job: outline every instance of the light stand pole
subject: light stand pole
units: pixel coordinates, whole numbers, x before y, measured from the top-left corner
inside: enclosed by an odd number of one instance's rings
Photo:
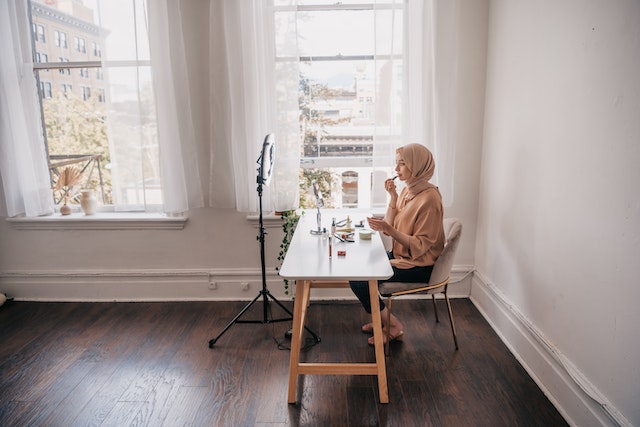
[[[257,190],[259,198],[259,235],[256,237],[260,244],[262,288],[256,297],[245,306],[225,327],[219,335],[209,341],[209,348],[213,348],[214,345],[222,335],[236,323],[258,323],[265,324],[293,320],[293,313],[287,308],[272,295],[267,287],[266,278],[265,255],[265,250],[264,246],[266,233],[263,221],[262,194],[263,190],[263,186],[266,180],[263,172],[265,165],[266,151],[273,142],[269,143],[265,137],[262,153],[258,161],[260,165],[257,180],[258,185]],[[263,316],[262,320],[240,320],[240,318],[259,298],[262,298],[263,304]],[[268,314],[269,298],[273,301],[291,317],[285,318],[269,319]],[[305,328],[313,337],[316,343],[320,342],[320,338],[312,331],[305,326]],[[270,161],[273,161],[273,156],[270,156]]]

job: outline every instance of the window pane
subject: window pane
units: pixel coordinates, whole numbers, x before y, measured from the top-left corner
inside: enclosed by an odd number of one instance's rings
[[[157,129],[150,67],[120,67],[108,69],[105,78],[111,82],[107,115],[108,115],[107,125],[112,157],[110,166],[113,176],[113,190],[114,204],[140,210],[145,205],[162,203],[160,184],[159,159],[157,140]],[[127,82],[137,82],[134,86]]]
[[[401,127],[402,53],[403,4],[399,1],[382,2],[362,1],[337,2],[328,0],[302,0],[297,2],[275,1],[276,61],[297,63],[299,67],[299,104],[302,147],[301,166],[305,177],[310,174],[325,180],[330,204],[337,207],[367,207],[384,205],[386,196],[372,193],[373,183],[379,188],[381,176],[389,176],[393,171],[393,158],[384,158],[384,165],[373,165],[373,150],[389,156],[392,144],[397,142]],[[309,203],[308,189],[303,178],[301,182],[301,207]]]
[[[40,71],[41,86],[45,88],[43,106],[46,134],[50,159],[50,166],[54,182],[65,167],[72,167],[82,172],[82,178],[71,194],[71,203],[78,202],[80,188],[92,188],[103,203],[111,203],[111,173],[106,167],[110,161],[109,146],[106,133],[105,114],[105,105],[87,94],[86,87],[80,87],[76,93],[69,84],[53,84],[45,79],[54,74]],[[57,203],[61,200],[61,194],[54,194]]]
[[[112,0],[56,1],[32,0],[31,8],[35,37],[35,53],[41,58],[51,58],[65,65],[52,70],[35,70],[40,82],[40,90],[53,183],[63,167],[71,166],[83,171],[83,181],[74,191],[86,186],[94,188],[105,204],[112,204],[119,210],[149,210],[150,206],[163,203],[160,183],[155,110],[150,69],[145,4],[144,0]],[[43,36],[38,35],[42,27]]]
[[[145,0],[95,0],[89,1],[85,0],[85,4],[95,4],[94,11],[97,15],[96,22],[106,34],[101,54],[103,59],[111,61],[136,60],[150,60],[147,32],[147,25],[145,21],[146,11]]]
[[[298,45],[301,56],[374,55],[373,11],[318,11],[316,12],[298,12],[299,25],[298,30]]]
[[[277,56],[282,57],[291,56],[291,52],[297,49],[300,56],[349,56],[353,55],[364,56],[399,54],[402,49],[402,15],[401,11],[387,10],[378,11],[368,10],[342,10],[336,11],[323,10],[319,11],[285,11],[276,13],[276,36]],[[297,38],[291,38],[292,31],[297,27]]]

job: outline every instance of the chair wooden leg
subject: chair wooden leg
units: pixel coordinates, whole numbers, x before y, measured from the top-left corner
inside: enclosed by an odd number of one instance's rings
[[[386,303],[387,313],[387,321],[386,325],[387,325],[386,337],[385,350],[385,354],[386,356],[390,356],[390,328],[389,326],[391,322],[391,297],[390,295],[387,299],[387,305]]]
[[[459,349],[458,345],[457,336],[455,328],[452,310],[449,298],[447,293],[447,289],[445,287],[445,293],[444,291],[445,299],[447,304],[449,317],[453,336],[455,347],[457,351]]]
[[[437,310],[435,294],[432,294],[432,299],[434,311],[436,322],[439,322],[439,319]]]

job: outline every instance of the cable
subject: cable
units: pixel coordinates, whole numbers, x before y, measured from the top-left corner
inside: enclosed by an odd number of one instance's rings
[[[280,341],[276,338],[278,334],[275,329],[275,321],[272,325],[272,329],[273,339],[277,346],[278,350],[291,350],[290,346],[287,346],[285,343]],[[304,342],[305,344],[301,348],[301,352],[305,352],[309,350],[320,342],[312,337],[307,337]],[[269,314],[272,318],[271,308],[271,304],[269,304],[268,309]]]

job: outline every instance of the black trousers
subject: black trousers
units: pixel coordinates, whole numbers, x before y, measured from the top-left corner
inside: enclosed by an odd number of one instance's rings
[[[414,282],[412,283],[428,282],[434,266],[425,266],[415,267],[408,269],[401,269],[392,266],[394,273],[392,277],[383,281],[378,281],[378,283],[391,282]],[[371,313],[370,295],[368,281],[350,281],[350,286],[353,292],[359,300],[367,313]],[[380,297],[380,310],[382,310],[386,307],[382,299]],[[392,259],[392,255],[390,253],[390,259]]]

